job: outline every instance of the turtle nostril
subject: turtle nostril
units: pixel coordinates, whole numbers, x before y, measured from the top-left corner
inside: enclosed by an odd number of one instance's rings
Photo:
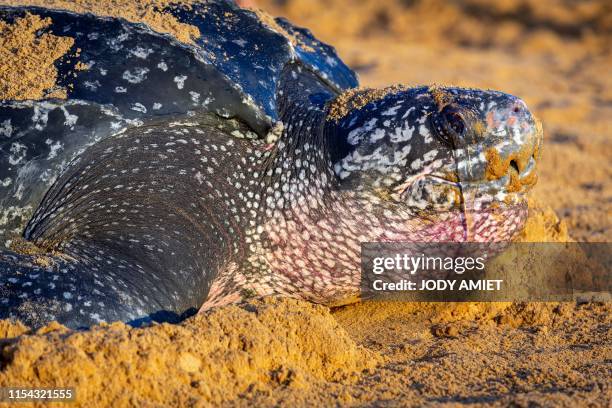
[[[516,172],[520,174],[519,166],[518,165],[516,161],[515,160],[511,160],[510,163],[510,167],[512,167],[515,171],[516,169]]]
[[[514,113],[518,113],[520,110],[519,106],[515,106],[513,110]]]

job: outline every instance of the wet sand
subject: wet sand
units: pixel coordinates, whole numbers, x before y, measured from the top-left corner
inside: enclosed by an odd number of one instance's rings
[[[34,333],[16,323],[0,322],[0,386],[75,386],[79,403],[84,406],[133,404],[141,406],[176,405],[208,406],[212,403],[232,406],[329,405],[454,406],[472,404],[483,406],[609,406],[612,400],[610,359],[612,355],[610,303],[434,303],[366,302],[332,310],[298,301],[272,299],[213,310],[176,325],[160,325],[136,330],[121,324],[103,325],[86,332],[73,332],[53,324]],[[520,0],[493,2],[480,0],[411,2],[366,0],[348,5],[341,1],[305,0],[267,1],[258,4],[274,15],[287,15],[295,24],[307,26],[323,40],[336,46],[343,59],[359,72],[363,86],[380,87],[396,84],[450,84],[502,90],[522,97],[544,124],[545,144],[529,221],[521,241],[561,242],[570,240],[610,242],[612,201],[611,174],[612,99],[611,54],[612,11],[605,1],[584,2]],[[121,2],[107,2],[115,10]],[[160,30],[171,27],[160,22]]]

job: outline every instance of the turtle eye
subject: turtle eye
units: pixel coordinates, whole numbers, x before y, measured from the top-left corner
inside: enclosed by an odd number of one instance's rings
[[[461,114],[457,108],[452,105],[447,105],[439,112],[432,115],[432,124],[438,137],[444,141],[449,146],[454,148],[460,138],[462,138],[466,129],[466,124]]]
[[[446,105],[440,113],[444,118],[445,123],[446,127],[449,131],[454,132],[456,136],[462,136],[466,128],[465,122],[458,108],[453,105]]]
[[[465,130],[465,124],[462,117],[457,113],[455,112],[449,112],[449,113],[445,115],[449,126],[459,135],[462,135]]]
[[[438,113],[431,115],[431,123],[435,131],[435,134],[446,144],[452,148],[454,145],[452,135],[448,132],[446,124],[446,120]]]

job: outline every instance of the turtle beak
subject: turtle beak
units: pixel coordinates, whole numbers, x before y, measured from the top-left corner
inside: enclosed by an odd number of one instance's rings
[[[542,137],[542,126],[529,111],[521,99],[508,95],[503,95],[490,101],[487,109],[470,128],[471,134],[468,140],[458,143],[454,151],[463,205],[465,241],[480,240],[483,236],[484,220],[496,219],[489,221],[497,225],[505,225],[509,222],[514,225],[522,224],[526,216],[526,193],[537,183],[536,165],[541,153]],[[515,227],[501,227],[516,231]],[[500,214],[497,220],[493,213]]]
[[[457,174],[463,191],[478,190],[479,195],[489,194],[503,200],[507,194],[525,195],[537,182],[536,165],[541,153],[542,139],[542,125],[531,113],[521,99],[509,95],[505,95],[490,103],[490,108],[471,127],[471,136],[459,141],[454,152],[457,165]]]

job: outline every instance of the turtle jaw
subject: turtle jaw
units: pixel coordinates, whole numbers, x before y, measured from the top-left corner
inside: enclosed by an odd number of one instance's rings
[[[535,173],[535,168],[527,167],[522,175],[512,168],[506,175],[497,179],[464,182],[458,180],[458,173],[431,173],[407,180],[392,197],[398,208],[398,213],[408,214],[404,222],[406,234],[401,232],[386,236],[383,240],[434,242],[502,242],[512,240],[522,229],[527,217],[527,193],[535,181],[531,184],[522,185],[520,189],[513,189],[512,178],[531,176]]]
[[[537,176],[534,162],[531,163],[519,173],[512,165],[505,175],[490,180],[460,181],[458,171],[439,171],[423,174],[412,175],[394,188],[391,196],[396,202],[401,203],[420,213],[429,212],[433,213],[437,212],[481,210],[491,206],[514,205],[522,205],[527,199],[527,194],[537,181]]]
[[[493,194],[505,193],[527,193],[537,181],[536,168],[537,162],[540,158],[543,135],[541,123],[533,116],[522,99],[509,95],[504,95],[489,101],[489,108],[480,112],[478,116],[469,119],[470,130],[466,136],[455,140],[454,156],[457,167],[457,176],[466,189],[481,189]]]
[[[409,184],[404,184],[402,192],[394,196],[400,213],[413,214],[404,221],[406,234],[398,231],[385,237],[384,240],[434,242],[462,242],[466,241],[485,242],[511,241],[522,228],[527,216],[527,195],[524,191],[514,192],[507,191],[507,181],[503,179],[477,183],[462,183],[451,177],[443,177],[435,173],[422,176]]]

